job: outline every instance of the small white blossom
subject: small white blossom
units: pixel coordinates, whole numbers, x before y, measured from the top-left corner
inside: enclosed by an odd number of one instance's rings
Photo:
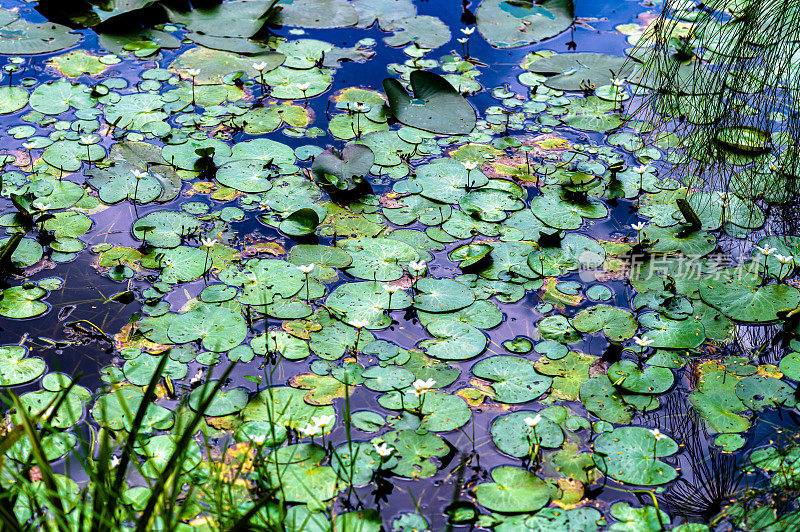
[[[109,463],[111,469],[115,468],[119,465],[120,461],[119,457],[115,455],[112,455],[110,460]]]
[[[640,174],[641,175],[642,175],[648,171],[648,166],[646,165],[642,165],[633,169],[635,172]]]
[[[86,136],[80,136],[80,142],[85,145],[93,144],[99,140],[99,137],[98,137],[94,135],[88,135]]]
[[[462,163],[467,170],[471,171],[477,167],[479,163],[477,161],[469,160],[471,161],[466,161]]]
[[[250,441],[255,444],[259,445],[263,444],[266,440],[266,434],[259,434],[257,435],[253,435],[249,437]]]
[[[468,27],[466,28],[462,28],[460,29],[461,33],[465,34],[466,35],[470,35],[475,32],[475,27]]]
[[[791,255],[786,256],[779,254],[775,253],[775,257],[781,264],[785,264],[789,263],[793,261],[793,256]]]
[[[187,69],[187,73],[193,78],[199,75],[201,71],[200,69]]]
[[[616,87],[620,87],[627,81],[623,78],[614,78],[612,81],[612,85]]]
[[[267,64],[266,62],[261,62],[259,63],[255,63],[252,65],[254,69],[260,72],[264,70],[266,68]]]
[[[643,347],[647,347],[654,343],[654,340],[649,338],[641,338],[637,336],[633,336],[634,343],[638,346]]]
[[[41,211],[47,210],[51,206],[49,203],[37,202],[33,202],[31,205],[38,210]]]
[[[201,243],[203,247],[211,248],[212,247],[219,242],[217,241],[219,240],[215,239],[201,238]]]
[[[372,443],[376,453],[380,456],[385,458],[392,454],[392,452],[395,450],[387,445],[384,441],[379,444],[377,443]]]
[[[646,224],[643,222],[636,222],[638,223],[631,224],[630,227],[635,230],[637,231],[641,231],[644,228]]]
[[[770,247],[763,248],[759,246],[756,245],[755,248],[759,250],[764,256],[768,256],[775,252],[777,248],[768,248]]]
[[[649,431],[657,441],[666,438],[667,436],[662,433],[656,428]]]
[[[462,38],[458,38],[457,40],[460,44],[464,44],[468,42],[469,39],[466,37]]]
[[[301,271],[301,272],[305,274],[309,274],[313,271],[315,267],[315,263],[311,263],[307,265],[301,265],[297,266],[297,269]]]
[[[298,429],[301,434],[305,437],[312,437],[321,434],[321,429],[319,426],[308,423],[305,426]]]
[[[305,83],[300,83],[296,84],[296,87],[303,92],[307,91],[310,87],[312,85],[308,82],[303,82]]]
[[[323,415],[318,417],[313,415],[311,418],[315,425],[321,428],[324,428],[331,425],[335,419],[335,415]]]
[[[25,150],[30,150],[34,148],[35,148],[35,143],[31,142],[27,142],[22,144],[23,148],[27,149]]]
[[[353,106],[357,112],[366,112],[370,110],[370,106],[367,104],[363,102],[355,102]]]
[[[352,326],[356,327],[357,329],[361,329],[367,326],[368,324],[368,320],[364,319],[360,319],[358,320],[353,320],[352,322]]]
[[[533,418],[529,417],[524,418],[525,423],[530,427],[534,427],[542,420],[542,416],[540,414],[536,414]]]
[[[425,261],[420,261],[418,262],[414,261],[410,261],[408,265],[410,272],[417,276],[421,275],[426,271],[427,265]]]
[[[434,379],[423,380],[418,378],[412,385],[413,389],[407,391],[407,393],[412,393],[419,397],[423,395],[431,390],[435,383]]]
[[[146,172],[142,172],[138,170],[132,170],[132,173],[133,175],[137,180],[145,177],[149,174]]]
[[[401,287],[398,285],[383,284],[383,289],[390,294],[392,294],[399,290]]]

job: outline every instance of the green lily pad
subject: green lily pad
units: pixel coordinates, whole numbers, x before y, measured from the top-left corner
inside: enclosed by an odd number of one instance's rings
[[[584,87],[597,87],[611,83],[614,77],[619,75],[625,62],[625,58],[603,54],[584,52],[560,53],[539,59],[527,65],[527,69],[538,74],[549,76],[544,85],[554,89],[573,91],[580,90]]]
[[[383,436],[383,441],[396,450],[399,457],[397,464],[391,469],[394,473],[402,477],[411,478],[428,478],[436,473],[437,467],[433,459],[442,457],[448,454],[449,448],[445,440],[435,434],[429,433],[421,434],[413,430],[401,430],[388,433]]]
[[[27,105],[30,96],[27,90],[23,87],[5,86],[0,88],[0,114],[9,114],[18,111]]]
[[[492,470],[491,474],[493,482],[482,483],[476,486],[475,491],[478,503],[492,511],[513,513],[520,512],[534,512],[545,506],[550,499],[551,489],[544,481],[531,472],[524,469],[508,466],[501,466]]]
[[[168,332],[170,339],[176,343],[185,343],[201,339],[204,348],[213,352],[222,352],[230,350],[240,344],[245,339],[247,332],[247,327],[244,319],[241,315],[223,307],[217,307],[209,305],[204,305],[178,316],[170,324]]]
[[[515,48],[529,45],[557,35],[570,27],[574,18],[574,6],[572,0],[547,0],[530,4],[505,0],[483,0],[476,12],[478,30],[491,45],[500,48]]]
[[[668,436],[658,433],[658,438],[649,430],[643,427],[630,427],[618,427],[613,432],[600,435],[594,443],[595,463],[602,472],[623,483],[648,486],[665,484],[677,477],[677,470],[657,459],[675,454],[679,449],[677,443]]]
[[[361,183],[370,170],[375,161],[375,156],[369,147],[357,144],[349,144],[339,153],[329,149],[315,156],[311,169],[315,181],[323,185],[330,185],[340,190],[353,190]]]
[[[47,312],[50,306],[39,300],[46,295],[47,291],[37,286],[30,286],[24,285],[7,288],[2,291],[0,302],[0,316],[17,319],[23,319],[35,317]]]
[[[622,360],[611,365],[608,370],[608,377],[615,385],[632,392],[643,394],[659,394],[668,390],[672,385],[674,381],[674,376],[670,369],[662,367],[648,365],[643,368],[639,368],[635,362],[627,360]]]
[[[247,391],[241,388],[234,388],[227,390],[220,390],[215,394],[208,407],[203,412],[204,415],[211,416],[223,416],[235,413],[240,411],[248,404],[248,395]],[[215,386],[216,381],[206,381],[189,394],[189,405],[192,409],[197,411],[202,403],[208,400],[210,394]]]
[[[534,428],[529,426],[525,419],[535,420],[537,413],[529,411],[518,411],[500,417],[493,421],[491,427],[492,440],[502,452],[518,458],[529,457],[532,453],[533,447],[537,445],[547,448],[558,448],[564,441],[564,433],[557,423],[546,416],[539,414],[539,419]]]
[[[534,363],[524,358],[513,356],[496,356],[482,360],[473,366],[472,371],[476,376],[493,382],[492,387],[496,394],[496,399],[501,402],[508,403],[521,403],[533,400],[545,393],[551,387],[552,379],[536,372]]]
[[[467,134],[474,129],[476,122],[476,111],[444,78],[436,74],[422,70],[416,70],[411,73],[410,82],[415,97],[410,96],[400,82],[391,78],[384,80],[383,84],[392,114],[400,123],[439,134]]]
[[[700,281],[700,295],[707,304],[719,310],[728,317],[736,321],[760,323],[776,321],[778,317],[777,312],[794,310],[800,301],[800,292],[793,286],[782,284],[772,284],[761,286],[762,280],[758,274],[743,267],[738,267],[720,271],[715,275]]]
[[[582,310],[573,318],[572,323],[577,330],[585,333],[596,332],[602,330],[606,337],[613,341],[617,342],[631,338],[639,328],[635,318],[632,313],[622,308],[605,305],[597,305]]]
[[[46,364],[40,357],[26,357],[27,349],[21,346],[15,345],[0,346],[0,386],[15,386],[28,383],[40,377],[46,371]]]

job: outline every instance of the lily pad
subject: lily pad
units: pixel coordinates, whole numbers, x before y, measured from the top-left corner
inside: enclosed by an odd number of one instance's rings
[[[619,482],[647,486],[664,484],[676,478],[677,470],[657,459],[675,454],[679,449],[677,443],[668,436],[658,433],[654,434],[645,427],[630,427],[620,427],[609,433],[600,435],[594,443],[595,463],[599,469]]]
[[[476,13],[478,30],[491,45],[500,48],[515,48],[529,45],[557,35],[572,26],[574,15],[574,6],[572,0],[546,0],[529,4],[507,0],[483,0]]]
[[[407,125],[439,134],[457,135],[470,133],[476,125],[476,111],[444,78],[436,74],[422,70],[416,70],[411,73],[410,82],[415,97],[410,96],[400,82],[394,79],[386,79],[383,83],[391,111],[397,120]]]
[[[545,506],[549,501],[551,488],[541,479],[531,472],[524,469],[508,466],[501,466],[492,470],[491,474],[493,482],[476,485],[475,492],[478,503],[492,511],[513,513],[520,512],[534,512]]]

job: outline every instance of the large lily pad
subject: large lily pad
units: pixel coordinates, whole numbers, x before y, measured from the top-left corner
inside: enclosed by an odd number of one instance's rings
[[[573,0],[546,0],[529,4],[507,0],[483,0],[476,13],[478,30],[491,45],[500,48],[514,48],[529,45],[557,35],[571,26],[574,16]]]
[[[677,443],[668,436],[658,433],[658,438],[649,430],[643,427],[620,427],[609,433],[600,435],[594,443],[595,463],[599,469],[616,480],[624,483],[647,486],[664,484],[674,479],[677,475],[677,470],[657,459],[675,454],[679,449]]]
[[[700,282],[700,294],[704,301],[730,318],[739,321],[760,323],[778,320],[778,312],[796,309],[800,300],[800,292],[793,286],[782,284],[771,284],[762,286],[761,277],[756,273],[743,267],[720,270],[717,274]]]
[[[476,111],[442,76],[422,70],[416,70],[411,73],[410,81],[414,96],[410,96],[400,82],[391,78],[384,80],[383,84],[389,103],[389,108],[397,120],[407,125],[440,134],[467,134],[474,129],[476,122]]]
[[[545,506],[549,502],[551,488],[541,479],[531,472],[524,469],[507,466],[501,466],[494,469],[491,473],[493,482],[479,484],[475,489],[476,496],[479,504],[491,510],[501,512],[534,512]]]

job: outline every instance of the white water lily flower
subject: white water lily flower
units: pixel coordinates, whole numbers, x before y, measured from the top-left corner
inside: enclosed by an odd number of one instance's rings
[[[470,35],[475,32],[475,27],[468,27],[466,28],[462,28],[460,29],[461,33],[465,34],[466,35]]]
[[[413,389],[407,391],[407,393],[412,393],[419,397],[420,396],[430,391],[435,384],[435,380],[431,378],[426,380],[418,379],[414,382],[412,384]]]
[[[187,73],[193,78],[199,75],[201,71],[200,69],[187,69]]]
[[[266,68],[267,64],[266,62],[261,62],[259,63],[255,63],[252,65],[254,69],[260,72],[264,70]]]
[[[81,143],[87,145],[92,144],[96,142],[100,138],[94,135],[88,135],[86,136],[80,136],[79,138]]]
[[[335,415],[323,415],[318,417],[313,415],[311,418],[315,425],[321,428],[324,428],[331,425],[335,419]]]
[[[390,294],[392,294],[399,290],[401,287],[398,285],[383,284],[383,289]]]
[[[410,261],[408,265],[410,272],[418,276],[425,272],[427,265],[425,261],[420,261],[418,262],[414,261]]]
[[[22,144],[23,148],[27,149],[25,150],[30,150],[34,148],[35,148],[35,143],[31,142],[27,142]]]
[[[384,441],[379,444],[377,443],[373,443],[373,446],[377,454],[382,457],[387,457],[393,453],[394,449],[388,446]]]
[[[217,241],[219,240],[215,239],[201,238],[201,243],[203,247],[211,248],[212,247],[219,242]]]
[[[38,210],[42,211],[46,210],[52,206],[48,203],[38,202],[33,202],[31,205]]]
[[[638,223],[631,224],[630,227],[635,230],[637,231],[641,231],[644,228],[646,224],[643,222],[636,222]]]
[[[465,168],[469,171],[473,170],[479,165],[478,161],[469,160],[471,161],[466,161],[462,163]]]
[[[141,179],[148,175],[148,173],[146,172],[142,172],[138,170],[132,170],[132,173],[134,177],[138,180],[139,179]]]
[[[638,346],[643,347],[647,347],[654,343],[654,340],[649,338],[641,338],[637,336],[633,336],[634,343]]]
[[[297,269],[301,271],[301,272],[305,274],[309,274],[313,271],[315,267],[315,263],[311,263],[307,265],[301,265],[297,266]]]
[[[110,468],[115,468],[119,465],[120,461],[119,457],[115,455],[112,455],[110,460],[109,462]]]
[[[616,87],[620,87],[627,81],[623,78],[614,78],[612,81],[612,85]]]
[[[793,256],[791,255],[786,256],[779,254],[775,253],[775,258],[782,264],[786,264],[793,261]]]
[[[356,327],[357,329],[361,329],[367,326],[369,322],[365,319],[361,319],[357,320],[353,320],[352,322],[352,326]]]
[[[259,434],[257,435],[253,435],[249,437],[250,441],[255,444],[259,445],[263,444],[266,440],[266,434]]]
[[[648,170],[648,165],[642,165],[635,168],[634,169],[635,172],[640,174],[641,175],[647,172]]]
[[[649,431],[657,441],[663,439],[668,437],[662,433],[656,428]]]
[[[300,83],[296,84],[296,87],[303,92],[304,92],[309,89],[311,85],[310,82],[303,82],[305,83]]]
[[[536,414],[533,418],[529,417],[524,418],[525,423],[530,427],[534,427],[542,420],[542,416],[540,414]]]
[[[363,102],[355,102],[353,105],[356,111],[362,112],[366,112],[370,109],[369,105]]]
[[[775,252],[778,249],[774,248],[768,248],[770,247],[763,248],[759,246],[756,245],[755,248],[759,250],[764,256],[768,256]]]
[[[298,429],[301,434],[305,437],[312,437],[320,434],[322,430],[319,426],[307,423],[305,427],[302,427]]]
[[[457,40],[460,44],[464,44],[468,42],[469,39],[465,37],[466,38],[458,38]]]

